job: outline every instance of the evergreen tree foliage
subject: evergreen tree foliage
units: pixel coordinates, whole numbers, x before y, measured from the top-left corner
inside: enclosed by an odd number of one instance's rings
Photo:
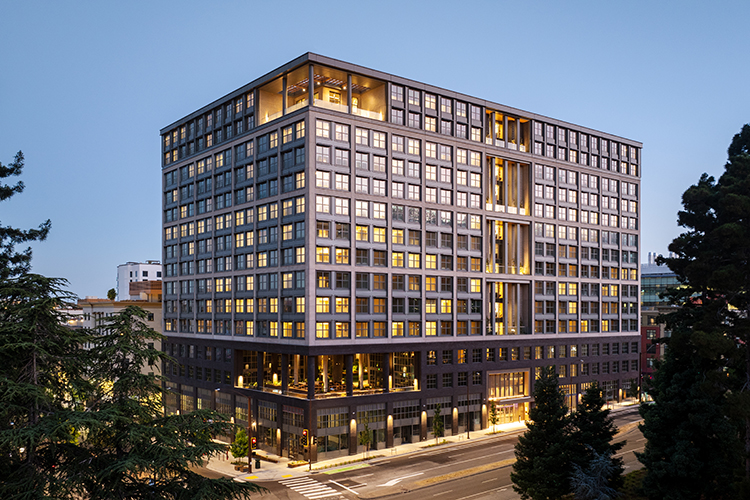
[[[36,229],[23,230],[9,226],[0,225],[0,279],[6,279],[13,276],[17,276],[30,270],[31,254],[30,247],[18,253],[15,249],[15,245],[45,239],[52,224],[47,220]],[[24,164],[24,158],[23,153],[19,151],[15,156],[14,161],[7,165],[0,164],[0,201],[6,200],[14,195],[22,192],[25,187],[23,182],[19,181],[12,185],[3,183],[4,179],[21,175]]]
[[[241,458],[248,458],[248,453],[249,441],[247,433],[244,428],[239,428],[236,434],[233,442],[230,447],[230,451],[233,457],[238,459]]]
[[[520,494],[522,499],[543,500],[559,499],[570,491],[571,461],[571,452],[573,445],[571,437],[570,420],[562,391],[559,388],[557,375],[553,367],[545,367],[534,385],[534,406],[529,413],[530,420],[527,424],[527,431],[519,437],[515,450],[516,459],[511,476],[514,490]]]
[[[93,360],[92,377],[96,386],[89,398],[87,410],[70,416],[69,423],[81,433],[78,442],[65,448],[66,461],[61,466],[61,475],[76,486],[76,491],[91,500],[160,498],[165,499],[201,499],[246,498],[260,488],[250,483],[239,483],[226,479],[208,479],[192,471],[191,467],[205,465],[207,457],[226,451],[226,446],[213,440],[217,435],[231,433],[234,426],[213,410],[198,410],[185,414],[164,416],[162,405],[163,394],[162,377],[141,368],[159,366],[165,355],[151,344],[164,338],[145,323],[147,313],[139,307],[131,306],[102,322],[102,333],[94,338],[90,352]]]
[[[747,348],[750,337],[750,201],[750,126],[745,125],[729,147],[729,159],[718,181],[705,174],[682,195],[683,210],[678,213],[678,224],[687,229],[670,244],[669,249],[676,256],[659,260],[675,272],[682,286],[670,292],[669,299],[680,308],[666,317],[667,328],[672,331],[664,361],[659,365],[650,390],[656,404],[641,408],[644,419],[642,430],[648,442],[639,459],[648,469],[643,488],[651,498],[731,498],[749,491],[750,473],[750,361]]]
[[[260,488],[250,483],[239,483],[226,479],[212,480],[194,473],[190,468],[204,464],[207,458],[225,450],[226,446],[214,441],[215,435],[231,433],[233,426],[214,411],[201,410],[182,415],[163,417],[161,377],[141,368],[160,365],[164,355],[149,345],[162,337],[145,324],[146,312],[135,306],[107,319],[99,335],[68,328],[57,310],[69,296],[63,289],[64,281],[33,275],[22,276],[0,281],[0,479],[0,498],[18,500],[50,498],[71,499],[211,499],[246,498]]]
[[[80,346],[91,338],[84,332],[70,329],[65,325],[65,317],[57,310],[72,298],[64,289],[65,281],[27,274],[11,279],[0,279],[0,479],[0,499],[62,498],[66,493],[66,488],[55,474],[54,467],[58,465],[60,456],[59,444],[74,441],[76,436],[73,428],[65,423],[65,415],[82,410],[81,397],[89,392],[90,386],[85,377],[87,366]]]
[[[577,464],[573,463],[573,473],[571,477],[571,486],[575,500],[614,500],[619,494],[616,489],[610,486],[613,477],[618,474],[616,466],[612,459],[612,456],[607,453],[598,453],[591,449],[591,459],[588,463],[585,468]]]
[[[606,402],[599,384],[594,382],[584,393],[576,410],[572,415],[573,431],[573,440],[575,445],[573,461],[583,471],[592,464],[594,460],[600,460],[602,456],[611,461],[611,472],[608,476],[609,480],[609,486],[616,489],[623,485],[622,475],[624,471],[623,461],[621,457],[613,457],[625,445],[625,441],[614,443],[612,441],[618,431],[609,409],[605,408]]]

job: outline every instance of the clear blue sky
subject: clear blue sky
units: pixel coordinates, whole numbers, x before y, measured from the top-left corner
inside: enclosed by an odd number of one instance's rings
[[[445,1],[311,2],[151,1],[103,2],[0,0],[0,163],[9,163],[18,149],[26,153],[25,193],[0,204],[0,223],[30,228],[51,217],[53,228],[48,241],[34,245],[34,272],[70,279],[72,292],[103,297],[115,283],[117,265],[132,260],[161,259],[160,128],[296,57],[309,51],[571,122],[643,142],[642,252],[663,251],[679,231],[675,222],[682,192],[705,172],[718,176],[722,172],[730,139],[750,119],[749,2],[645,1],[615,2],[589,1]]]

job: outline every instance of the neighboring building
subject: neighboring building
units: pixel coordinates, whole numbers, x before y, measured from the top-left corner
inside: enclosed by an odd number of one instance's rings
[[[134,296],[130,294],[130,282],[160,281],[162,278],[162,266],[158,260],[148,260],[144,263],[134,262],[128,262],[117,267],[117,283],[116,287],[118,300],[140,300],[140,296],[137,292]]]
[[[657,322],[658,316],[669,312],[676,306],[669,304],[668,300],[659,296],[668,290],[666,289],[681,286],[675,274],[665,265],[656,265],[656,254],[649,252],[648,257],[648,263],[641,265],[641,343],[643,347],[641,355],[641,370],[644,378],[650,378],[654,371],[655,362],[664,355],[665,346],[656,342],[661,338],[668,337],[669,333],[664,323]]]
[[[165,351],[177,360],[165,366],[173,395],[166,401],[168,412],[213,406],[246,426],[249,395],[261,449],[290,457],[307,456],[298,438],[306,427],[316,439],[313,461],[358,452],[358,436],[367,421],[376,449],[430,438],[435,406],[440,405],[447,435],[487,426],[489,401],[497,403],[502,423],[527,419],[535,374],[545,365],[555,365],[571,406],[590,383],[599,380],[609,401],[637,397],[639,373],[639,257],[641,143],[336,60],[308,53],[162,129]]]
[[[162,306],[161,299],[157,300],[152,296],[151,300],[127,300],[115,301],[88,296],[78,301],[78,307],[80,311],[76,317],[77,319],[75,326],[97,330],[100,326],[100,321],[105,318],[110,317],[119,312],[132,305],[138,306],[144,309],[147,313],[145,324],[162,334]],[[142,370],[145,373],[152,372],[161,373],[161,366],[144,366]],[[155,341],[154,347],[161,350],[163,344],[159,341]],[[131,288],[130,293],[136,292]]]

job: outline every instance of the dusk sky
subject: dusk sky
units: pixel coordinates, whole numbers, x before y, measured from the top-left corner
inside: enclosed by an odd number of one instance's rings
[[[0,162],[8,164],[19,149],[26,155],[25,192],[0,204],[0,223],[29,228],[51,218],[53,228],[47,241],[34,245],[33,272],[69,279],[73,293],[103,297],[115,285],[117,264],[161,258],[161,178],[159,129],[308,51],[643,142],[641,262],[649,251],[663,252],[680,230],[675,222],[682,192],[705,172],[718,177],[723,170],[731,137],[750,121],[749,1],[644,1],[616,2],[587,1],[321,2],[265,2],[129,1],[125,2],[23,1],[0,0]]]

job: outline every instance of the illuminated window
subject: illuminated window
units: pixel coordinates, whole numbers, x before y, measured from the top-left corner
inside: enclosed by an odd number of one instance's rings
[[[440,302],[440,312],[444,314],[448,314],[452,313],[452,299],[441,299]]]
[[[336,263],[339,264],[349,264],[349,249],[347,248],[337,248],[335,249],[336,257]]]
[[[316,247],[316,262],[321,263],[330,263],[330,247]]]
[[[330,338],[330,334],[329,330],[330,326],[328,322],[316,322],[316,338]]]
[[[330,313],[330,297],[316,297],[316,313]]]
[[[336,297],[335,302],[336,300],[336,313],[348,313],[349,311],[349,298],[345,297]]]
[[[434,255],[429,254],[425,255],[425,269],[437,269],[437,256],[435,255]]]

